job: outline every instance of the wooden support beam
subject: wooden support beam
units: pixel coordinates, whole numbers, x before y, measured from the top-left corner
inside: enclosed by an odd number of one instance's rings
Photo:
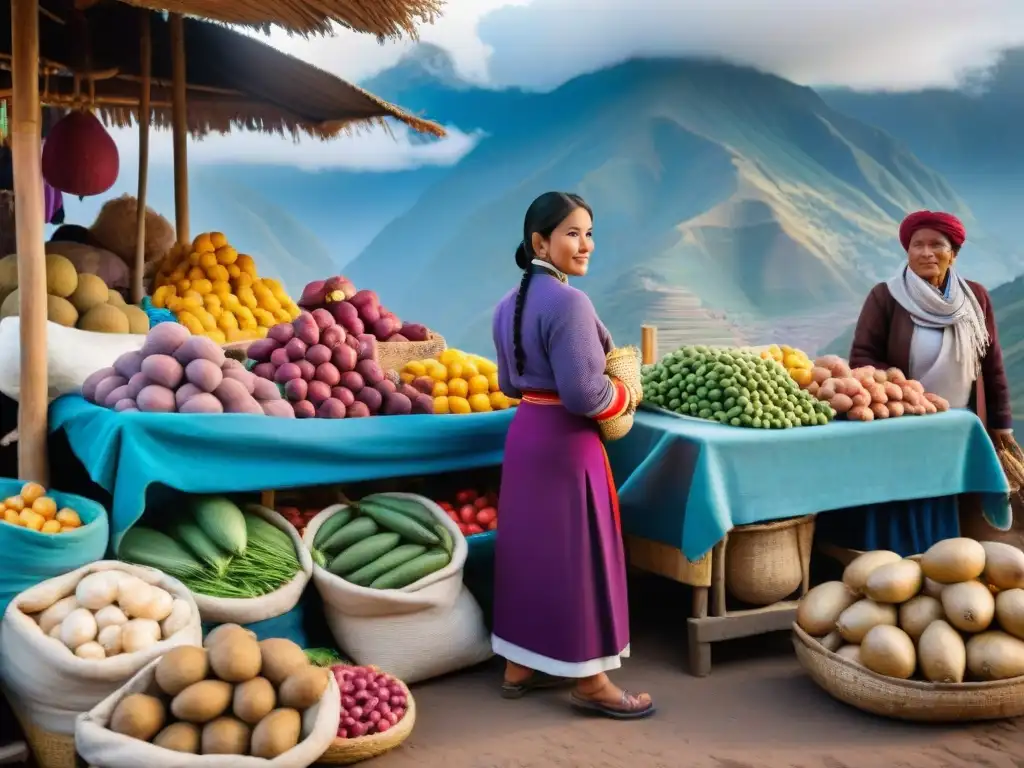
[[[169,17],[172,54],[172,72],[173,94],[172,117],[175,217],[178,243],[185,243],[190,241],[187,158],[187,90],[184,29],[183,18],[181,14],[173,13]]]

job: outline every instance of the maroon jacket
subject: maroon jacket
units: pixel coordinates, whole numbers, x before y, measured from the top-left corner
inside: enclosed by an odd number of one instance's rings
[[[886,283],[879,283],[870,292],[860,313],[850,354],[850,366],[855,367],[869,365],[879,368],[897,367],[909,375],[910,346],[914,328],[912,317],[893,297]],[[983,312],[990,341],[990,346],[982,362],[982,372],[969,405],[982,419],[989,429],[1010,429],[1012,425],[1010,394],[990,296],[979,283],[967,281]]]

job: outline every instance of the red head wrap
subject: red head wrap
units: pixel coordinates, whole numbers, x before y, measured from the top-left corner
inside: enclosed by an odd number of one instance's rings
[[[962,222],[955,216],[948,213],[923,210],[908,215],[901,224],[899,230],[899,238],[904,250],[909,250],[911,240],[915,232],[921,229],[932,229],[941,233],[947,237],[954,248],[959,249],[966,240],[966,230]]]

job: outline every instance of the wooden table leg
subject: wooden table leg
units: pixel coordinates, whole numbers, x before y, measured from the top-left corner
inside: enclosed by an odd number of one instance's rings
[[[275,490],[267,490],[260,493],[261,494],[260,504],[269,509],[275,509]]]
[[[707,618],[708,610],[709,587],[693,587],[691,621],[687,622],[687,637],[689,668],[691,674],[698,677],[709,676],[711,669],[711,644],[707,642],[701,642],[698,636],[699,624],[693,621]]]

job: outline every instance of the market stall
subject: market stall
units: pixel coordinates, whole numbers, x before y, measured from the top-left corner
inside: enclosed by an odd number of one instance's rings
[[[690,670],[697,675],[710,673],[710,643],[787,628],[792,622],[796,603],[782,599],[808,587],[814,515],[848,507],[900,500],[975,493],[985,496],[988,520],[1001,529],[1009,526],[1008,485],[996,453],[979,419],[969,412],[952,411],[921,418],[894,418],[869,424],[845,419],[810,428],[769,430],[736,428],[709,420],[681,416],[662,409],[637,411],[632,432],[607,447],[619,490],[623,523],[632,565],[694,587],[689,627]],[[645,328],[644,362],[655,362],[655,328]],[[737,594],[758,606],[732,611],[726,609],[727,594]],[[922,472],[922,449],[928,445],[928,472]]]

